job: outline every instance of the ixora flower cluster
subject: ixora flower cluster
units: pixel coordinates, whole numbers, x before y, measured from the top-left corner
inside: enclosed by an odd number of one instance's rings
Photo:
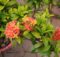
[[[4,32],[4,34],[7,36],[5,37],[13,40],[15,39],[20,45],[23,38],[23,40],[26,39],[30,39],[31,40],[33,45],[32,50],[32,52],[38,52],[42,54],[43,56],[48,55],[46,56],[50,56],[50,55],[52,51],[57,54],[54,56],[58,56],[57,55],[60,51],[60,28],[56,29],[54,29],[52,25],[51,25],[49,21],[47,21],[49,17],[46,17],[46,14],[44,13],[38,17],[37,16],[35,20],[34,18],[28,16],[24,16],[24,17],[18,20],[14,20],[7,23],[6,28]],[[38,15],[39,14],[35,15],[38,16]]]
[[[6,25],[5,34],[6,34],[6,38],[14,38],[19,34],[19,30],[20,30],[18,26],[16,25],[16,21],[15,20],[10,22]]]

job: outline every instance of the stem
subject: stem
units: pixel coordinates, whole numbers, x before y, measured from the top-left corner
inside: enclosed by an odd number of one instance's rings
[[[36,10],[36,5],[32,6],[34,7],[33,10],[32,16],[34,19],[34,17]]]

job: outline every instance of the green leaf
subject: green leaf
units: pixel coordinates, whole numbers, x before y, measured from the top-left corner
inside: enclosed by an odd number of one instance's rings
[[[49,9],[47,8],[46,8],[45,12],[45,16],[47,19],[51,19],[49,18],[55,15],[49,13]]]
[[[20,6],[22,5],[18,6],[18,13],[20,16],[24,16],[27,12],[28,14],[29,9],[28,11],[28,6],[26,5]]]
[[[17,9],[15,8],[13,8],[13,12],[17,14]]]
[[[4,30],[3,26],[2,28],[1,26],[0,31],[3,32]]]
[[[3,10],[4,6],[0,5],[0,11]]]
[[[16,45],[16,41],[11,38],[9,38],[10,42],[11,42],[13,47]]]
[[[42,1],[46,4],[49,4],[50,0],[44,0]]]
[[[0,0],[0,2],[1,2],[5,5],[10,1],[8,0]]]
[[[50,54],[47,52],[50,52],[50,48],[49,41],[50,41],[48,37],[47,39],[46,37],[42,39],[43,43],[43,47],[40,47],[38,51],[43,54]]]
[[[11,20],[15,20],[19,17],[17,15],[12,13],[11,15],[10,13],[10,18]]]
[[[32,32],[33,36],[35,36],[35,38],[41,38],[40,33],[38,32]]]
[[[25,27],[21,25],[18,27],[22,30],[25,30]]]
[[[42,32],[40,33],[44,33],[46,30],[46,24],[41,24],[42,28],[41,29]]]
[[[5,36],[3,32],[1,32],[0,37],[1,38]]]
[[[42,35],[40,27],[37,26],[35,27],[38,32]]]
[[[18,21],[16,25],[19,27],[20,23]]]
[[[50,53],[50,47],[49,42],[49,38],[45,38],[41,39],[43,40],[43,47],[38,48],[41,50],[39,52],[45,55],[49,55]]]
[[[9,1],[7,4],[7,6],[11,6],[16,4],[16,1]]]
[[[53,30],[54,28],[52,24],[48,23],[46,26],[47,30]]]
[[[17,9],[15,8],[10,8],[9,10],[9,14],[15,13],[13,14],[18,14]]]
[[[21,38],[19,37],[20,38],[16,38],[16,42],[19,44],[21,44]]]
[[[58,41],[57,41],[55,49],[56,53],[59,53],[60,51],[60,40]]]
[[[11,7],[9,10],[10,15],[12,12],[13,14],[13,9]]]
[[[33,37],[32,36],[29,32],[30,31],[24,31],[23,36],[29,39]]]
[[[37,25],[40,25],[41,23],[41,17],[40,13],[36,13],[35,16],[37,21]]]
[[[32,50],[32,52],[36,51],[42,44],[43,43],[35,43],[37,44],[33,45]]]
[[[15,42],[17,41],[13,40],[10,42],[12,43],[12,47],[15,47],[17,43]]]
[[[38,50],[38,52],[41,52],[39,53],[45,56],[46,55],[50,55],[51,51],[50,53],[50,46],[45,46],[47,47],[42,46],[44,47],[40,47]]]
[[[35,14],[37,21],[38,26],[39,25],[45,23],[43,24],[47,23],[47,21],[50,17],[50,15],[48,9],[46,7],[46,10],[41,13],[37,13]],[[49,18],[48,19],[48,17],[49,17]]]

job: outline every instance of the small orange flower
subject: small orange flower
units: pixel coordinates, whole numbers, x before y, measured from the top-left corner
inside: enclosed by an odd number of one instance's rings
[[[31,31],[33,26],[36,24],[36,20],[30,17],[26,16],[23,18],[23,23],[26,29]]]
[[[26,16],[23,18],[23,22],[27,22],[31,24],[31,25],[35,25],[37,23],[36,19],[34,19],[31,17]]]

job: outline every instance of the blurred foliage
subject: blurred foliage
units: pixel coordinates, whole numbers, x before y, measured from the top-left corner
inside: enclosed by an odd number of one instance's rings
[[[27,0],[28,4],[29,2],[31,6],[32,4],[32,7],[35,7],[33,8],[38,9],[42,7],[47,6],[49,7],[49,4],[56,5],[58,3],[57,0]]]
[[[48,9],[47,9],[41,13],[39,13],[39,12],[35,14],[35,16],[37,23],[35,26],[33,31],[26,31],[23,33],[24,37],[29,38],[27,39],[31,39],[32,43],[33,43],[32,52],[38,52],[44,56],[47,56],[45,55],[50,56],[51,52],[51,47],[53,46],[54,48],[54,43],[53,45],[51,44],[52,40],[51,41],[53,30],[54,32],[54,27],[53,26],[50,22],[49,20],[51,16],[54,16],[50,14],[49,13]],[[54,49],[53,50],[54,52]]]
[[[27,0],[28,5],[29,3],[30,8],[33,8],[33,17],[34,15],[37,11],[41,11],[39,12],[46,10],[44,9],[48,8],[50,13],[52,13],[52,8],[55,6],[60,7],[60,0]]]
[[[60,51],[60,44],[59,46],[60,42],[60,41],[56,42],[58,41],[55,42],[51,40],[52,36],[52,34],[54,31],[53,25],[50,23],[50,17],[54,15],[50,14],[49,13],[50,5],[55,6],[53,5],[57,5],[56,1],[57,2],[56,0],[27,0],[27,3],[24,5],[20,4],[15,0],[0,0],[0,38],[5,37],[4,33],[5,27],[8,22],[13,20],[17,20],[18,21],[17,25],[18,25],[21,31],[20,31],[22,35],[21,37],[15,37],[17,38],[13,41],[14,40],[10,39],[13,45],[14,44],[15,45],[17,41],[18,43],[19,44],[23,41],[21,40],[26,38],[31,40],[33,45],[32,50],[34,52],[38,52],[45,56],[46,55],[49,57],[52,51],[52,50],[56,53],[56,57],[57,55]],[[23,17],[26,15],[28,15],[33,14],[34,11],[34,15],[34,16],[37,22],[37,24],[33,27],[33,31],[31,31],[25,30],[25,27],[21,24],[22,22]],[[59,6],[59,3],[58,4]]]
[[[0,38],[4,38],[5,39],[4,31],[7,23],[13,20],[18,20],[19,19],[20,21],[20,17],[21,18],[25,17],[23,16],[30,13],[31,11],[28,6],[29,5],[23,5],[19,4],[16,0],[0,0]],[[16,42],[21,43],[21,40],[23,39],[18,38],[20,39],[16,39]],[[20,41],[17,40],[21,39],[20,40]],[[15,43],[15,41],[12,42]],[[1,43],[4,44],[4,42]],[[12,41],[12,40],[11,39],[11,41]]]

